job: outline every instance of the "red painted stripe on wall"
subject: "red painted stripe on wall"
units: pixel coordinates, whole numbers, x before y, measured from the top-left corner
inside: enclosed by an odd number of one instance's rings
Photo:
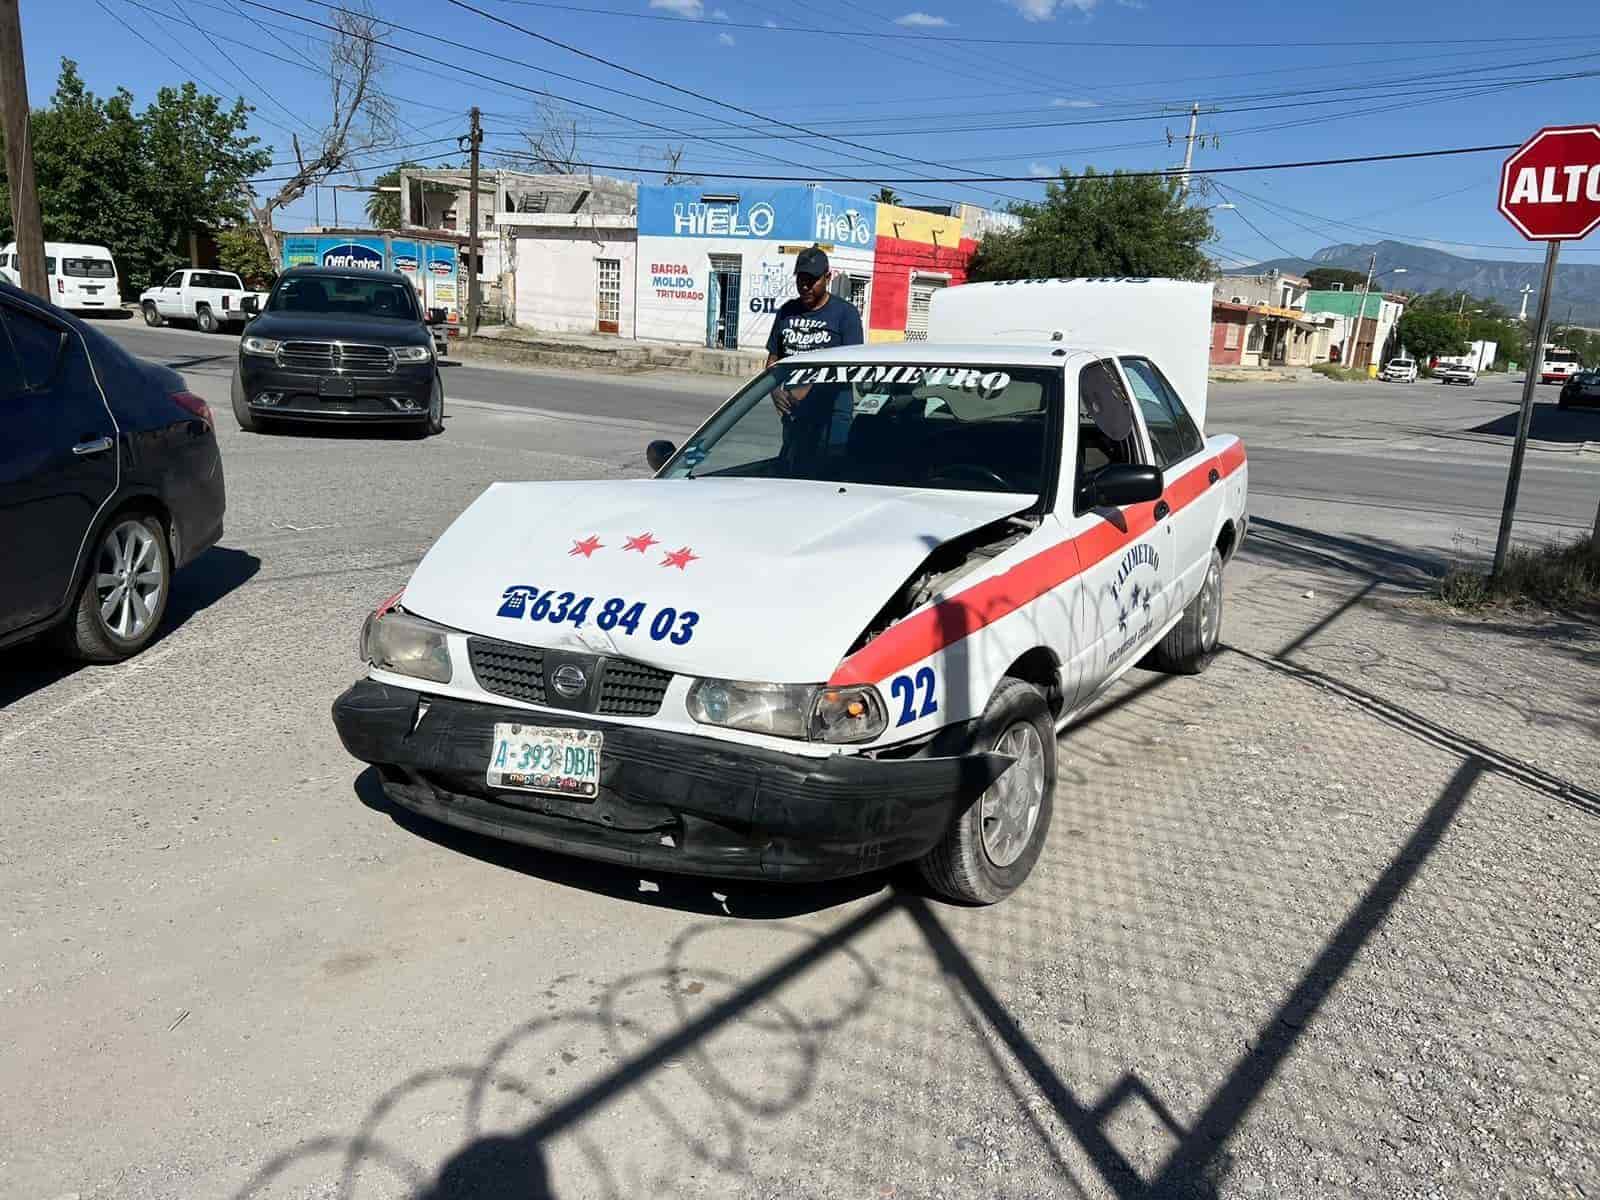
[[[828,681],[835,686],[873,683],[896,673],[984,628],[1121,550],[1155,526],[1154,502],[1131,507],[1125,514],[1126,529],[1106,520],[1077,536],[1063,540],[1004,571],[904,619],[843,661]],[[1243,443],[1237,442],[1166,485],[1162,496],[1174,514],[1210,488],[1209,472],[1215,468],[1224,479],[1245,462]]]

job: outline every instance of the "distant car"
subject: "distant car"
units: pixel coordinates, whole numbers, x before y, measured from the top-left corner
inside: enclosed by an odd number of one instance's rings
[[[1388,382],[1415,382],[1418,377],[1418,366],[1415,360],[1400,358],[1388,361],[1380,375],[1381,380]]]
[[[1478,372],[1471,364],[1453,363],[1440,365],[1436,371],[1436,376],[1441,384],[1459,384],[1471,386],[1477,382]]]
[[[223,471],[210,410],[175,371],[138,360],[98,331],[6,283],[0,283],[0,410],[6,414],[6,435],[0,441],[0,545],[5,547],[5,568],[0,571],[0,646],[51,633],[76,657],[101,663],[120,660],[140,651],[154,638],[166,609],[175,570],[191,562],[221,537],[225,504]]]
[[[226,271],[184,269],[172,273],[161,285],[145,290],[140,296],[140,309],[147,324],[155,328],[174,320],[193,321],[202,332],[217,332],[226,326],[243,326],[250,317],[243,307],[245,296],[258,295],[247,290],[238,275]]]
[[[422,436],[443,432],[444,396],[431,327],[445,321],[444,309],[423,313],[411,282],[398,273],[352,268],[292,267],[280,277],[258,315],[245,327],[232,386],[232,408],[241,430],[259,431],[267,421],[345,423],[404,422]]]
[[[45,265],[51,301],[59,308],[76,311],[120,310],[121,302],[118,272],[110,250],[101,245],[45,242]],[[17,245],[13,241],[0,250],[0,280],[20,287],[20,269]]]
[[[1558,408],[1563,410],[1576,407],[1589,406],[1600,407],[1600,370],[1588,370],[1575,375],[1563,385],[1558,401]]]

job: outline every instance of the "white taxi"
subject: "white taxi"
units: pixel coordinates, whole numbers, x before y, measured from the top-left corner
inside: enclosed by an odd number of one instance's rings
[[[1056,792],[1056,737],[1106,686],[1137,663],[1183,673],[1203,670],[1218,647],[1223,568],[1246,532],[1246,455],[1234,436],[1204,436],[1210,288],[1166,280],[1051,280],[952,287],[936,297],[928,343],[830,349],[783,360],[744,386],[679,447],[653,442],[651,480],[495,483],[433,545],[404,590],[368,618],[361,640],[367,675],[336,701],[333,718],[348,750],[375,767],[395,804],[458,827],[635,868],[776,880],[840,877],[915,860],[934,889],[963,902],[996,902],[1025,880],[1044,847]]]

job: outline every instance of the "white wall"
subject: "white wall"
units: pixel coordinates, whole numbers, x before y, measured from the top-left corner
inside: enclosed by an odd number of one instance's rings
[[[635,338],[635,304],[636,235],[632,229],[517,229],[515,323],[547,332],[597,333],[597,259],[620,259],[619,338]]]
[[[778,306],[796,295],[793,280],[795,253],[781,253],[780,246],[794,247],[794,239],[708,238],[647,235],[639,237],[638,338],[704,346],[706,337],[707,299],[711,255],[735,257],[741,261],[739,349],[763,349]],[[839,248],[829,254],[831,269],[871,277],[873,265],[872,251]],[[751,301],[759,301],[759,311],[751,311]],[[657,266],[683,270],[655,271]]]

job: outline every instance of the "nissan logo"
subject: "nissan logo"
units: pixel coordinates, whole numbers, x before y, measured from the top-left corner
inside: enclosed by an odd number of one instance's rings
[[[571,699],[580,695],[587,688],[588,680],[586,674],[581,668],[571,664],[565,664],[557,669],[552,676],[552,683],[555,691],[564,698]]]

